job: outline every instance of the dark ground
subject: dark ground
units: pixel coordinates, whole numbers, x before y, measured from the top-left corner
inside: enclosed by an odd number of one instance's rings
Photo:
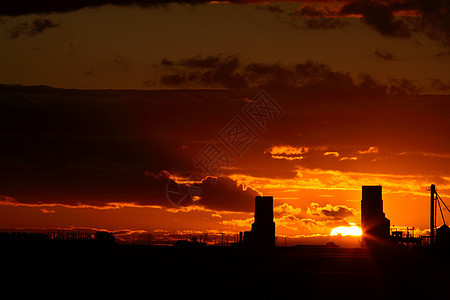
[[[356,248],[326,248],[314,247],[259,249],[246,249],[227,247],[209,247],[187,248],[146,246],[75,244],[66,243],[42,245],[33,243],[25,245],[2,245],[2,283],[4,292],[10,290],[16,295],[12,298],[51,296],[59,298],[119,298],[133,299],[140,298],[153,299],[178,298],[182,297],[239,299],[244,298],[276,299],[291,298],[299,299],[310,298],[320,299],[341,298],[380,299],[395,298],[431,299],[448,297],[450,289],[449,262],[450,253],[431,253],[425,250],[389,249],[374,251]]]

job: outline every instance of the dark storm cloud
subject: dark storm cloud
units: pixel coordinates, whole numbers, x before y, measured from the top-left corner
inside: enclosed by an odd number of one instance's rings
[[[11,27],[6,29],[9,38],[12,39],[18,38],[22,36],[27,36],[31,37],[43,32],[48,29],[60,27],[58,26],[60,25],[48,19],[41,18],[37,18],[30,22],[24,22]]]
[[[345,18],[352,18],[356,15],[361,16],[363,22],[384,36],[399,38],[409,38],[413,32],[421,32],[447,46],[450,46],[450,0],[437,0],[433,1],[423,0],[405,0],[373,1],[367,0],[329,1],[293,0],[303,5],[294,12],[284,11],[279,5],[271,4],[261,0],[230,0],[217,2],[243,4],[258,4],[257,8],[262,8],[259,4],[263,4],[264,10],[276,14],[278,19],[283,21],[282,14],[287,15],[294,27],[314,29],[322,29],[341,28],[347,24]],[[175,3],[186,5],[195,5],[206,4],[210,2],[205,0],[161,0],[157,1],[147,0],[94,0],[70,1],[44,0],[40,1],[28,0],[5,0],[0,2],[0,16],[17,16],[33,14],[65,13],[85,8],[97,8],[105,5],[128,6],[138,6],[144,8],[153,8]],[[294,19],[299,17],[303,18],[303,24],[299,26]],[[412,12],[416,12],[406,17],[399,17],[398,14]]]
[[[89,7],[92,8],[103,6],[108,4],[122,6],[138,5],[144,7],[148,7],[162,5],[176,1],[162,1],[140,0],[93,0],[71,1],[47,0],[38,1],[30,0],[5,0],[0,2],[0,15],[11,16],[16,16],[32,14],[66,13]],[[184,1],[184,3],[203,3],[207,1]]]
[[[194,169],[192,158],[200,149],[205,141],[211,139],[245,103],[243,99],[245,94],[220,91],[98,91],[64,90],[42,87],[0,86],[0,141],[3,146],[0,150],[0,196],[8,196],[21,203],[57,203],[67,205],[83,205],[106,206],[112,203],[134,203],[138,205],[155,205],[172,206],[165,195],[170,171],[187,173]],[[248,201],[255,193],[250,189],[245,191],[233,181],[224,179],[214,185],[204,182],[205,200],[202,204],[207,207],[209,202],[214,207],[230,210],[248,209]],[[197,103],[197,109],[192,109],[192,103]]]
[[[442,0],[430,1],[423,0],[420,1],[423,13],[421,26],[424,33],[428,35],[431,38],[440,42],[446,46],[450,46],[450,1],[446,0]]]
[[[243,88],[247,87],[246,79],[243,76],[238,70],[240,66],[240,60],[237,56],[231,55],[216,55],[218,56],[198,57],[193,57],[185,59],[175,63],[163,58],[161,62],[161,66],[178,66],[178,69],[162,75],[160,79],[161,83],[170,86],[182,86],[199,85],[207,87]]]
[[[397,94],[401,91],[411,95],[414,91],[411,86],[407,86],[406,79],[400,80],[392,80],[390,86],[383,85],[367,74],[362,74],[357,83],[349,73],[334,70],[328,65],[310,60],[300,63],[291,64],[250,62],[233,55],[216,55],[204,57],[195,57],[174,61],[167,59],[161,61],[160,67],[166,70],[159,78],[160,83],[172,87],[186,88],[191,87],[214,88],[218,87],[225,88],[258,88],[272,91],[299,92],[304,94],[323,95],[334,95],[338,97],[346,95],[369,98],[378,97],[384,95],[389,91]]]
[[[211,1],[205,0],[82,0],[78,1],[72,0],[65,1],[53,0],[43,0],[39,1],[31,0],[4,0],[0,2],[0,15],[9,16],[16,16],[32,14],[66,13],[76,11],[85,8],[96,8],[107,5],[124,6],[138,6],[144,8],[150,8],[159,7],[174,3],[185,5],[196,5],[209,3]],[[267,1],[226,0],[219,0],[215,2],[232,3],[264,3]]]
[[[322,7],[307,5],[299,8],[293,12],[289,13],[289,17],[291,18],[290,24],[295,28],[316,29],[341,29],[348,25],[348,22],[343,18],[339,17],[337,13],[327,7]],[[298,20],[303,21],[298,24]]]
[[[309,84],[314,84],[320,81],[324,83],[328,81],[328,85],[353,86],[351,76],[345,73],[333,71],[329,66],[323,64],[310,61],[303,63],[288,65],[283,65],[279,63],[257,63],[253,62],[247,63],[243,62],[237,55],[215,55],[217,56],[200,57],[196,57],[184,59],[177,62],[172,62],[166,73],[161,76],[161,83],[174,86],[190,86],[243,88],[250,87],[262,87],[274,89],[303,87]],[[167,66],[167,62],[163,61],[160,66]]]
[[[427,0],[417,0],[397,1],[352,1],[342,6],[341,15],[361,14],[363,22],[370,26],[382,35],[401,38],[406,38],[410,37],[412,32],[420,32],[425,34],[430,38],[439,42],[445,46],[450,46],[450,1],[446,0],[429,1]],[[411,17],[394,17],[395,13],[407,12],[405,11],[416,11]],[[419,22],[414,22],[415,18]]]
[[[208,177],[190,183],[176,182],[176,180],[170,179],[167,185],[167,192],[164,200],[168,207],[177,208],[181,208],[190,206],[194,204],[210,209],[218,211],[230,211],[251,212],[254,208],[254,198],[261,194],[250,187],[245,187],[241,184],[227,177]],[[168,173],[165,171],[151,177],[168,179]]]
[[[407,25],[403,20],[394,17],[392,8],[384,4],[371,1],[355,1],[344,6],[341,11],[341,14],[346,15],[352,15],[361,14],[363,22],[372,27],[378,32],[383,35],[401,38],[407,38],[411,36],[410,30]]]
[[[199,204],[215,210],[228,210],[250,212],[254,211],[254,202],[255,196],[259,196],[260,194],[250,187],[245,187],[226,177],[220,177],[216,180],[209,178],[202,182],[202,200],[200,200]]]
[[[361,17],[361,21],[382,35],[395,38],[410,38],[412,34],[418,32],[422,33],[446,46],[450,46],[450,1],[446,0],[429,1],[427,0],[399,0],[381,1],[359,0],[337,1],[306,1],[298,0],[301,6],[292,12],[285,12],[286,20],[278,16],[277,19],[290,24],[295,28],[304,29],[340,29],[350,24],[349,19],[357,17]]]

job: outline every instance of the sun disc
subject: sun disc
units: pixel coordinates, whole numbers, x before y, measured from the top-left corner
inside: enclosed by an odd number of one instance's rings
[[[355,225],[351,225],[353,226],[340,226],[333,229],[332,230],[330,234],[331,236],[335,236],[339,235],[344,236],[360,236],[362,235],[362,231],[361,228]]]

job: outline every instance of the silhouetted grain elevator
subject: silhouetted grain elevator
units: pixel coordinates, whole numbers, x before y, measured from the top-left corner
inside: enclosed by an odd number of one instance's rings
[[[254,222],[251,231],[246,231],[244,234],[244,243],[246,246],[267,247],[271,247],[275,246],[275,224],[273,220],[273,197],[255,196],[255,209]]]
[[[361,215],[361,225],[363,233],[363,245],[367,246],[368,243],[378,243],[389,240],[390,234],[390,220],[386,218],[383,209],[382,190],[382,186],[362,186]]]

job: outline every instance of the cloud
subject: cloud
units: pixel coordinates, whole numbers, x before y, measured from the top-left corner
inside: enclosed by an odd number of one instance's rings
[[[319,6],[306,5],[299,8],[293,13],[291,14],[306,17],[325,17],[336,16],[338,15],[338,11],[334,10],[330,7],[324,6],[321,7]]]
[[[337,220],[341,220],[346,218],[355,216],[356,214],[356,210],[352,208],[350,208],[344,205],[336,205],[334,206],[330,204],[327,204],[323,207],[319,207],[321,206],[317,203],[311,203],[310,207],[307,208],[307,212],[309,215],[316,216],[324,216],[328,218],[336,219]]]
[[[247,87],[248,84],[246,80],[238,70],[240,63],[240,59],[234,55],[216,55],[218,56],[194,57],[183,59],[175,63],[163,58],[160,65],[166,67],[171,67],[170,72],[162,75],[160,78],[160,82],[165,85],[172,86],[192,86],[199,85],[208,87],[243,88]],[[173,70],[174,66],[178,66],[178,70]]]
[[[412,81],[405,78],[393,78],[386,84],[381,83],[367,73],[362,73],[355,79],[347,72],[332,69],[329,65],[309,60],[297,63],[283,64],[277,62],[269,63],[253,62],[233,54],[226,55],[221,54],[206,56],[195,56],[176,61],[164,58],[158,66],[162,72],[156,82],[169,87],[184,88],[217,88],[240,89],[251,89],[256,88],[285,94],[294,92],[311,97],[333,96],[336,101],[339,97],[350,98],[361,97],[371,99],[381,99],[388,94],[403,95],[417,94],[419,90]]]
[[[254,222],[254,218],[252,216],[251,218],[241,219],[236,219],[224,220],[220,221],[221,224],[234,227],[242,228],[245,230],[250,228],[252,223]]]
[[[304,23],[307,29],[341,29],[348,25],[348,24],[344,19],[340,18],[306,18],[305,20],[304,18]]]
[[[446,159],[450,159],[450,153],[436,153],[424,152],[420,154],[426,157],[437,158]]]
[[[341,29],[349,25],[346,19],[340,17],[337,10],[333,7],[329,6],[308,5],[304,5],[297,9],[293,12],[289,13],[289,17],[291,18],[290,23],[294,28],[315,29]]]
[[[420,89],[414,82],[413,80],[410,80],[406,78],[391,78],[390,81],[389,93],[402,96],[403,95],[414,95],[419,93]]]
[[[118,208],[123,205],[171,207],[165,191],[171,176],[185,177],[195,169],[192,159],[248,102],[254,91],[228,90],[116,91],[101,90],[91,91],[0,85],[0,143],[5,146],[0,148],[0,194],[15,198],[17,203],[28,204],[49,204],[56,203],[72,207],[79,206]],[[438,162],[444,158],[436,156],[424,156],[419,153],[448,153],[447,136],[448,121],[446,117],[449,107],[448,96],[423,95],[368,99],[342,92],[327,98],[311,87],[308,93],[279,93],[272,96],[286,111],[285,116],[277,121],[223,176],[223,180],[215,184],[208,181],[204,182],[205,198],[196,204],[216,210],[253,211],[254,197],[259,191],[264,192],[310,189],[357,191],[363,184],[382,184],[384,191],[395,192],[422,196],[430,180],[443,187],[449,184],[442,176],[448,173],[446,165]],[[329,75],[326,65],[301,63],[302,73],[321,78]],[[373,155],[360,155],[357,151],[369,151],[368,145],[375,145],[383,150],[378,161],[372,162]],[[340,153],[339,158],[358,156],[358,161],[341,161],[323,156],[327,149]],[[305,157],[301,160],[272,159],[269,150],[283,157]],[[398,155],[406,151],[417,155]],[[220,192],[220,197],[206,196]],[[436,174],[432,179],[427,174]]]
[[[130,70],[131,64],[128,58],[124,56],[120,53],[119,53],[115,55],[113,59],[113,63],[121,67],[124,72],[129,72]]]
[[[193,57],[175,61],[164,59],[159,66],[165,70],[159,79],[160,83],[172,87],[217,88],[217,87],[238,89],[243,88],[258,88],[273,91],[280,91],[301,90],[305,95],[312,92],[325,94],[360,93],[371,94],[375,89],[379,94],[380,88],[370,76],[362,77],[361,87],[355,83],[349,73],[334,70],[329,66],[325,64],[308,60],[306,62],[284,65],[276,62],[270,63],[248,62],[235,55],[225,55],[219,54],[205,57]]]
[[[362,15],[362,21],[373,28],[382,35],[400,38],[408,38],[412,35],[407,24],[402,20],[394,17],[392,9],[387,5],[382,3],[371,1],[354,1],[343,6],[341,12],[342,15]]]
[[[327,16],[330,17],[338,16],[348,18],[361,17],[361,21],[369,26],[382,35],[397,38],[410,38],[414,32],[418,32],[423,33],[431,39],[436,40],[446,47],[450,46],[450,26],[448,20],[450,13],[450,5],[449,1],[417,1],[413,0],[375,1],[358,1],[343,1],[340,5],[333,2],[329,3],[318,3],[316,8],[311,9],[306,6],[304,8],[304,14],[313,17]],[[340,8],[340,12],[336,12],[336,7]]]
[[[429,186],[430,178],[425,175],[385,174],[370,172],[355,172],[332,170],[299,168],[296,176],[289,178],[272,178],[252,176],[244,174],[234,174],[229,176],[233,179],[251,186],[258,190],[276,190],[280,191],[299,190],[306,189],[304,190],[353,191],[360,191],[362,185],[372,185],[376,184],[383,185],[383,192],[395,193],[405,195],[428,196],[424,187]],[[448,193],[450,186],[448,178],[444,176],[439,177],[433,177],[433,182],[438,182],[441,187],[442,193]],[[414,156],[412,160],[418,160]]]
[[[301,209],[299,208],[295,208],[292,206],[286,203],[281,204],[283,205],[275,206],[274,209],[274,218],[279,218],[285,216],[291,216],[300,217],[301,215]]]
[[[163,58],[160,63],[162,66],[170,66],[174,65],[174,62],[165,58]]]
[[[147,7],[157,7],[169,2],[178,2],[176,1],[162,1],[140,0],[121,0],[117,1],[113,0],[97,0],[75,1],[42,0],[38,2],[31,0],[6,0],[0,2],[0,15],[7,16],[17,16],[33,14],[65,13],[79,10],[85,8],[94,8],[106,5],[112,5],[125,6],[138,5],[144,8]],[[182,3],[190,4],[188,3],[192,1],[178,1]],[[207,1],[196,1],[199,3],[203,3]]]
[[[261,5],[257,6],[257,9],[259,9],[267,11],[273,13],[284,13],[284,11],[279,5],[271,3],[267,3],[269,4]]]
[[[350,224],[343,219],[337,219],[317,220],[310,218],[301,218],[294,216],[284,216],[279,218],[275,219],[276,227],[276,232],[285,231],[286,233],[286,228],[291,234],[293,233],[298,235],[300,233],[308,235],[314,234],[319,235],[324,234],[328,236],[332,228],[339,226],[346,226]]]
[[[204,128],[205,124],[218,132],[245,104],[243,97],[250,94],[238,94],[221,91],[122,91],[80,91],[56,89],[45,87],[0,86],[0,119],[1,143],[9,146],[0,149],[0,194],[14,198],[18,203],[33,204],[58,204],[71,206],[86,205],[93,207],[117,207],[117,203],[145,206],[151,205],[172,206],[166,195],[166,190],[171,174],[195,172],[192,157],[201,149],[196,141],[207,141],[214,138],[214,134]],[[204,201],[201,205],[249,211],[253,209],[254,196],[260,194],[250,188],[245,188],[230,180],[223,178],[215,184],[204,182]],[[199,103],[199,109],[192,110],[192,103]],[[215,192],[223,197],[214,197]],[[148,174],[161,174],[152,177]],[[170,119],[166,116],[170,110]]]
[[[369,0],[361,1],[357,0],[341,1],[319,1],[313,2],[306,0],[299,0],[300,7],[291,12],[286,12],[287,19],[280,17],[276,18],[283,22],[287,22],[295,28],[304,29],[341,29],[349,25],[351,19],[360,18],[361,22],[367,25],[383,36],[406,39],[411,37],[415,33],[422,33],[445,46],[450,46],[450,28],[448,20],[450,13],[450,5],[448,1],[419,1],[411,0],[373,1]]]
[[[357,152],[360,154],[374,154],[379,152],[379,150],[377,146],[371,146],[366,150],[361,150]]]
[[[407,0],[379,1],[361,1],[354,0],[338,2],[317,2],[314,6],[310,6],[307,1],[298,1],[307,4],[299,10],[303,16],[311,19],[324,17],[331,18],[338,17],[348,19],[358,17],[366,24],[382,35],[395,38],[410,38],[413,33],[422,33],[445,46],[450,46],[450,26],[448,20],[450,13],[450,5],[449,1],[423,1]]]
[[[443,51],[436,54],[434,56],[438,58],[446,58],[450,57],[450,50],[446,50],[448,51]]]
[[[375,57],[376,57],[381,60],[386,61],[393,61],[398,60],[396,56],[387,50],[381,50],[377,49],[374,53]]]
[[[316,29],[322,29],[341,28],[347,24],[347,20],[356,17],[379,33],[385,36],[399,38],[410,38],[413,32],[422,32],[430,38],[439,42],[445,46],[450,46],[450,26],[448,20],[450,5],[448,1],[424,1],[408,0],[374,1],[367,0],[363,1],[356,0],[340,1],[322,1],[298,0],[290,1],[299,3],[301,7],[292,12],[287,12],[278,5],[262,0],[220,0],[213,3],[227,3],[257,5],[258,10],[262,7],[267,11],[277,15],[287,15],[291,24],[296,24],[295,19],[303,19],[301,25],[293,25],[301,28]],[[191,1],[187,0],[160,1],[146,0],[97,0],[75,1],[42,0],[38,2],[31,0],[5,0],[0,2],[0,16],[18,16],[34,14],[67,13],[86,8],[98,8],[106,5],[127,6],[137,6],[145,9],[163,7],[173,3],[190,6],[208,4],[212,1],[202,0]],[[283,18],[279,17],[281,21],[286,22]]]
[[[254,211],[254,205],[255,197],[260,195],[260,193],[249,186],[244,186],[243,184],[226,177],[220,177],[216,180],[209,178],[203,181],[201,186],[202,190],[202,198],[198,203],[198,204],[214,210],[241,211],[246,212],[250,212]]]
[[[276,155],[272,155],[272,158],[277,159],[281,159],[293,161],[291,160],[299,160],[303,159],[303,156],[288,156]]]
[[[432,78],[431,80],[431,84],[430,85],[433,90],[439,92],[446,92],[450,91],[450,81],[446,83],[440,79],[436,78]]]
[[[43,213],[56,213],[51,207],[59,207],[75,208],[116,209],[126,207],[164,207],[169,211],[209,210],[218,217],[216,212],[227,211],[250,212],[254,210],[254,197],[261,194],[253,189],[226,177],[216,179],[208,178],[196,183],[178,183],[172,180],[170,174],[166,172],[162,172],[154,176],[143,176],[148,178],[145,185],[139,186],[134,183],[115,182],[109,189],[101,187],[108,181],[107,177],[100,182],[91,182],[94,186],[89,190],[76,192],[72,182],[60,182],[59,185],[65,190],[54,190],[50,192],[43,190],[39,196],[33,196],[26,193],[20,193],[12,189],[1,189],[7,193],[17,195],[17,199],[7,196],[0,196],[0,205],[11,206],[39,207]],[[199,192],[200,198],[194,199],[195,193],[194,188]],[[45,188],[50,184],[45,182]],[[132,178],[136,180],[140,178]]]
[[[49,29],[59,27],[59,24],[55,23],[49,19],[41,18],[37,18],[30,22],[24,22],[16,25],[7,29],[7,34],[10,39],[15,39],[24,36],[32,37]]]
[[[446,47],[450,46],[450,24],[449,20],[450,12],[450,1],[420,1],[421,9],[423,14],[421,20],[421,31],[425,33],[428,37],[439,42]]]
[[[300,147],[288,146],[284,145],[286,146],[274,146],[269,149],[265,150],[265,153],[270,153],[271,157],[275,159],[295,160],[299,160],[304,159],[302,155],[310,151],[309,147]]]
[[[339,153],[337,152],[326,152],[322,155],[327,156],[332,156],[339,157]]]
[[[353,161],[357,160],[357,157],[342,157],[338,160],[340,161],[344,161],[348,160]]]
[[[5,0],[0,2],[0,15],[9,16],[16,16],[32,14],[66,13],[76,11],[85,8],[96,8],[107,5],[126,6],[137,6],[143,8],[154,8],[166,6],[173,3],[190,6],[213,3],[216,4],[220,3],[227,4],[231,3],[240,4],[256,4],[259,10],[263,5],[265,10],[276,13],[280,13],[283,9],[279,5],[271,3],[265,0],[220,0],[216,1],[204,0],[96,0],[74,1],[67,1],[63,2],[56,0],[42,0],[37,3],[32,0]],[[308,3],[311,1],[309,0],[298,0],[291,2]]]

